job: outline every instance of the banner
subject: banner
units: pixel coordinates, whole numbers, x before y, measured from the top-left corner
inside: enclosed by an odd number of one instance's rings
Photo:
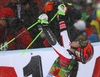
[[[46,76],[48,73],[54,61],[58,56],[55,51],[51,48],[40,48],[38,49],[28,49],[23,56],[22,54],[21,56],[21,52],[25,51],[24,50],[20,50],[4,51],[0,52],[0,67],[12,67],[14,68],[16,73],[18,77],[24,77],[26,75],[29,77],[35,77],[33,76],[34,72],[31,71],[35,71],[36,74],[37,72],[40,77],[46,77]],[[77,77],[92,77],[92,75],[94,68],[95,62],[97,57],[100,56],[100,45],[96,46],[94,46],[94,55],[92,59],[92,60],[85,64],[83,64],[79,62],[79,68],[78,72]]]

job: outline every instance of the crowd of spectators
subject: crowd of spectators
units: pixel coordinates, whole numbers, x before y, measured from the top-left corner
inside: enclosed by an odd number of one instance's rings
[[[98,21],[97,11],[100,7],[100,6],[96,6],[99,5],[100,5],[99,1],[100,3],[100,0],[96,0],[99,2],[95,4],[96,3],[92,3],[92,0],[91,1],[91,2],[86,3],[88,4],[85,3],[84,5],[85,9],[84,7],[85,11],[83,12],[82,13],[82,21],[83,19],[86,25],[86,26],[85,30],[86,28],[85,32],[82,32],[84,33],[77,38],[79,39],[80,37],[81,40],[85,40],[91,42],[91,43],[98,42],[100,41],[100,21]],[[100,20],[100,15],[99,18]]]
[[[25,49],[34,39],[42,29],[40,25],[41,24],[38,24],[27,31],[21,35],[20,36],[19,35],[20,33],[24,31],[38,20],[38,17],[41,12],[38,8],[42,6],[37,7],[38,3],[36,1],[32,0],[11,0],[10,2],[6,4],[6,6],[0,10],[0,46],[1,47],[11,40],[12,39],[18,36],[15,40],[0,50],[1,51],[20,49]],[[100,9],[100,3],[99,5],[100,0],[98,0],[98,4],[93,2],[94,1],[88,2],[87,1],[89,0],[63,0],[66,6],[69,8],[65,15],[64,19],[66,23],[69,35],[69,37],[71,41],[80,40],[85,40],[91,42],[91,43],[98,42],[100,41],[100,25],[99,16],[97,16],[97,10]],[[49,17],[49,21],[55,15],[57,11],[57,6],[62,2],[58,2],[61,0],[44,0],[44,7],[42,13],[45,12]],[[45,37],[44,33],[42,33],[30,47],[31,48],[35,48],[50,47],[50,46],[46,38]],[[57,17],[49,24],[49,26],[59,42],[60,42],[61,38],[59,32],[59,30],[57,20],[58,22]],[[68,2],[71,2],[72,4],[73,5],[69,5]],[[41,0],[40,1],[41,3]]]

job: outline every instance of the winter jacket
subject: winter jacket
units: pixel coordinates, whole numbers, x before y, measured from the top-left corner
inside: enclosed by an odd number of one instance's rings
[[[5,44],[17,36],[21,33],[27,29],[20,24],[16,24],[18,25],[15,27],[12,26],[11,28],[11,25],[7,25],[10,23],[8,21],[7,24],[5,26],[1,25],[0,26],[0,36],[1,34],[0,41],[0,46],[4,45]],[[5,46],[4,50],[20,49],[24,49],[31,43],[32,39],[28,31],[27,31],[18,37],[13,41],[9,44]],[[4,8],[0,10],[0,18],[5,17],[5,18],[9,16],[13,18],[14,18],[14,13],[12,9],[8,8]],[[30,47],[31,49],[31,46]]]
[[[27,31],[21,35],[9,44],[6,46],[4,48],[5,51],[8,50],[23,49],[27,49],[26,48],[32,41],[31,37],[28,31]],[[11,40],[17,36],[25,30],[27,29],[24,27],[14,35],[12,35],[12,34],[8,32],[6,35],[5,34],[3,30],[1,28],[0,31],[0,35],[3,37],[0,37],[0,47],[7,43]],[[28,47],[31,48],[32,48],[32,46]],[[4,34],[5,36],[4,38]],[[2,51],[2,50],[1,49],[1,51]]]
[[[91,42],[89,43],[99,42],[99,39],[97,34],[91,34],[86,41]]]
[[[4,32],[7,30],[5,29],[4,28],[0,23],[0,48],[7,43],[12,39],[14,38],[10,33]],[[0,49],[0,51],[12,50],[15,49],[15,45],[14,41],[12,42],[4,47],[5,48]],[[6,35],[6,33],[7,33],[7,34]]]
[[[26,49],[26,48],[32,41],[31,37],[28,31],[27,31],[21,35],[17,38],[16,39],[18,49]],[[24,26],[21,30],[16,33],[16,36],[20,34],[21,33],[27,29],[25,28]],[[31,48],[33,46],[28,47]]]

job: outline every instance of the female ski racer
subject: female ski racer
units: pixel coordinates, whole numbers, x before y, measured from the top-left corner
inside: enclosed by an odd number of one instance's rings
[[[55,61],[50,70],[47,76],[45,77],[68,77],[68,76],[70,73],[76,61],[79,61],[83,63],[84,64],[88,62],[92,57],[94,52],[93,46],[89,43],[91,42],[81,41],[73,41],[71,44],[69,38],[68,39],[68,34],[66,30],[66,26],[64,20],[63,22],[63,17],[65,14],[66,10],[67,10],[65,5],[64,4],[60,4],[58,7],[59,12],[60,11],[58,15],[59,19],[59,27],[61,32],[60,32],[62,40],[62,42],[63,46],[60,45],[56,39],[54,35],[50,29],[49,27],[48,29],[48,16],[45,14],[41,14],[38,18],[41,22],[43,28],[43,32],[44,32],[47,39],[49,43],[55,51],[59,56]],[[70,42],[70,46],[69,44]]]

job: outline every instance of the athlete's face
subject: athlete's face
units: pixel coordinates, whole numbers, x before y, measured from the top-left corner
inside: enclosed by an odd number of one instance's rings
[[[72,47],[76,47],[76,48],[80,47],[79,41],[73,41],[71,44]]]

